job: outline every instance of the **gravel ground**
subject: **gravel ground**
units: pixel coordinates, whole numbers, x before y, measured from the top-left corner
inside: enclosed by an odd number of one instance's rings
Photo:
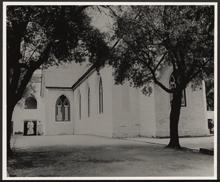
[[[142,177],[179,176],[177,177],[192,176],[196,176],[200,177],[205,176],[213,176],[213,156],[188,151],[168,149],[161,145],[145,143],[100,137],[90,136],[75,136],[46,136],[24,137],[20,136],[15,139],[13,144],[16,155],[8,161],[8,171],[10,176],[23,177],[55,177],[59,176],[72,177],[96,177],[103,176],[108,177],[127,176],[134,177],[138,176]]]

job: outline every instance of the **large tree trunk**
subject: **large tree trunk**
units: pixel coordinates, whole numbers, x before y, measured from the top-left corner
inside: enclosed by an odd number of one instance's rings
[[[12,123],[11,119],[12,121],[12,116],[14,108],[15,107],[9,104],[8,108],[7,109],[7,154],[9,157],[12,156],[13,153],[11,147],[11,143],[12,127]]]
[[[10,70],[8,67],[8,73],[7,78],[8,76],[7,88],[8,92],[7,99],[7,152],[8,156],[11,156],[13,154],[10,143],[11,142],[12,128],[12,120],[11,122],[13,112],[15,107],[17,103],[22,97],[27,85],[31,79],[32,76],[35,70],[37,70],[43,63],[47,61],[49,56],[51,47],[51,43],[49,43],[46,48],[45,48],[38,61],[37,62],[33,62],[31,63],[31,67],[29,68],[28,69],[23,77],[22,81],[21,78],[21,71],[20,69],[21,65],[17,64],[15,67],[14,73],[11,79],[13,79],[10,81],[11,74],[10,76],[9,72],[10,74]],[[19,80],[20,82],[19,88],[18,86]],[[18,62],[16,59],[15,62],[17,61]]]
[[[182,90],[178,90],[174,93],[173,94],[173,99],[171,103],[170,121],[170,141],[167,147],[172,148],[181,148],[179,142],[178,128],[180,113],[181,108]]]

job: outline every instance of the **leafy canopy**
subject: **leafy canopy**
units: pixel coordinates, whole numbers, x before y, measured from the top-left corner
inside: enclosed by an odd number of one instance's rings
[[[87,8],[93,8],[86,6],[7,6],[7,73],[8,101],[12,108],[21,98],[32,76],[34,71],[44,65],[44,67],[56,64],[57,65],[63,62],[67,62],[71,61],[80,62],[88,60],[97,67],[104,63],[105,57],[109,54],[109,50],[104,40],[105,36],[104,34],[100,32],[90,24],[91,20],[86,11]]]
[[[152,80],[163,89],[168,92],[174,92],[175,90],[168,88],[159,81],[161,69],[168,65],[173,67],[177,89],[184,89],[190,81],[200,80],[208,75],[213,74],[214,46],[214,6],[130,6],[124,14],[116,17],[115,30],[115,37],[121,40],[114,52],[110,63],[115,69],[115,77],[116,83],[122,83],[125,81],[129,81],[133,87],[143,87],[146,92],[146,87]]]
[[[18,59],[29,66],[32,61],[37,61],[49,43],[50,47],[50,60],[46,63],[51,64],[57,63],[60,61],[74,61],[78,62],[85,61],[85,57],[90,57],[91,62],[94,62],[98,59],[103,59],[106,53],[108,55],[108,49],[104,41],[104,35],[102,34],[96,29],[90,25],[90,17],[86,13],[85,9],[90,7],[84,6],[7,6],[7,37],[8,65],[13,66],[15,56],[16,54]]]

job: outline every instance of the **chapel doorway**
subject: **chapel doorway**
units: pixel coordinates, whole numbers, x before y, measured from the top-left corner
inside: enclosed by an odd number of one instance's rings
[[[36,135],[37,131],[36,133],[37,129],[37,121],[35,120],[28,120],[24,121],[24,136],[35,135]]]

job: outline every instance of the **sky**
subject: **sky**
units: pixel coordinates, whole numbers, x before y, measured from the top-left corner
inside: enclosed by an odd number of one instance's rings
[[[110,37],[114,34],[113,26],[114,22],[112,18],[107,14],[109,13],[106,9],[99,7],[101,11],[101,13],[96,7],[92,7],[92,8],[87,9],[88,16],[91,17],[91,25],[98,29],[100,32],[104,33],[108,33]],[[73,62],[71,63],[62,64],[57,67],[58,66],[53,66],[48,69],[49,70],[59,69],[58,68],[58,67],[62,69],[69,70],[75,69],[76,67],[76,63]],[[82,68],[84,71],[88,69],[89,66],[87,62],[85,63],[78,64],[82,66]],[[106,42],[110,45],[114,44],[114,42],[107,42],[110,40],[106,40]],[[79,69],[79,68],[80,67],[76,68]]]
[[[91,17],[91,25],[98,29],[101,33],[106,33],[111,37],[114,33],[113,27],[114,21],[112,17],[109,14],[108,10],[99,6],[99,10],[97,7],[88,8],[86,11],[89,17]],[[52,71],[58,69],[72,70],[76,68],[81,71],[86,71],[91,65],[87,63],[89,62],[84,62],[80,64],[78,63],[73,62],[69,63],[64,63],[58,66],[52,66],[48,68],[48,72],[49,70]],[[111,47],[115,42],[116,41],[111,41],[111,43],[109,39],[107,39],[106,42]]]
[[[91,23],[94,27],[98,28],[101,32],[108,33],[109,31],[113,31],[113,24],[114,22],[112,18],[108,15],[109,13],[106,9],[99,6],[98,8],[94,7],[93,8],[89,8],[87,11],[88,15],[93,19],[91,19],[92,21]]]

